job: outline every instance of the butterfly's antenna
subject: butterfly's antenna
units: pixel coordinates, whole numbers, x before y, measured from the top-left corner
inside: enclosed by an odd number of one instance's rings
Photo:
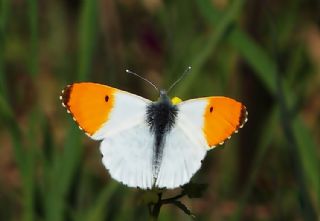
[[[168,94],[172,88],[174,88],[175,85],[179,82],[188,74],[191,69],[191,66],[189,66],[183,73],[180,77],[180,78],[175,81],[170,87],[167,92]]]
[[[145,78],[139,75],[138,74],[127,69],[126,68],[126,72],[134,75],[137,77],[138,77],[143,80],[147,82],[151,85],[159,92],[159,89],[155,86],[156,85],[152,83],[152,82]]]

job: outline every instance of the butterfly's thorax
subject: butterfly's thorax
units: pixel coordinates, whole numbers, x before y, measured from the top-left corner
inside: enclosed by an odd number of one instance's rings
[[[175,123],[176,117],[178,113],[178,109],[176,105],[173,105],[170,99],[164,91],[161,91],[159,101],[153,102],[147,106],[146,114],[146,118],[150,131],[155,137],[154,143],[153,160],[152,165],[153,163],[153,174],[156,179],[161,162],[166,135],[168,134],[173,127]]]

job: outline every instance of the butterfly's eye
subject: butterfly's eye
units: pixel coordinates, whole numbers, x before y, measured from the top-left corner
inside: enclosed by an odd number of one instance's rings
[[[105,97],[105,101],[108,102],[109,100],[109,96],[107,94]]]
[[[213,111],[213,107],[210,107],[210,113],[214,112]]]

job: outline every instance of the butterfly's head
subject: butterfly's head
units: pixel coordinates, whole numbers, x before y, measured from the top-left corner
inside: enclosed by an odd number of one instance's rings
[[[131,71],[127,69],[126,72],[134,75],[147,82],[155,88],[160,94],[159,101],[167,101],[172,104],[175,105],[181,102],[182,101],[180,98],[174,97],[171,101],[170,99],[168,95],[168,94],[175,85],[182,80],[191,69],[190,65],[183,73],[180,77],[179,79],[178,79],[170,86],[168,90],[164,90],[164,89],[159,90],[157,86],[153,83],[147,79],[142,77],[134,72]]]
[[[162,89],[161,88],[160,93],[159,101],[163,101],[171,103],[173,105],[177,105],[177,104],[182,102],[183,101],[179,98],[177,97],[173,97],[171,100],[170,97],[168,95],[166,90]]]
[[[167,92],[165,89],[161,89],[160,92],[160,98],[163,97],[168,97]]]
[[[167,94],[167,91],[163,89],[162,89],[159,91],[160,93],[159,101],[168,101],[169,100],[170,102],[170,99]]]

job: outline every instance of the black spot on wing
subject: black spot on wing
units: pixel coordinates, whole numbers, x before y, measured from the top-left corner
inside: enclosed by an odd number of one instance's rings
[[[107,94],[105,97],[105,102],[108,102],[109,100],[109,96]]]

